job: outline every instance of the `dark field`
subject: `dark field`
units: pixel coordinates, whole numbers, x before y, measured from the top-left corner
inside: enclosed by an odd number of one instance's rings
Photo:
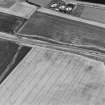
[[[16,66],[24,57],[28,52],[30,49],[29,47],[21,46],[13,42],[8,41],[6,40],[0,39],[0,84],[8,75]]]
[[[19,29],[26,20],[27,19],[24,19],[20,17],[14,16],[9,14],[1,13],[0,11],[0,32],[10,33],[13,34],[14,32],[15,31]]]
[[[29,37],[42,37],[48,39],[52,39],[56,41],[68,44],[73,44],[79,46],[95,46],[105,48],[105,29],[90,25],[83,23],[70,20],[69,20],[62,18],[46,14],[40,13],[35,13],[28,21],[22,29],[18,32],[18,35],[22,35],[23,34]]]

